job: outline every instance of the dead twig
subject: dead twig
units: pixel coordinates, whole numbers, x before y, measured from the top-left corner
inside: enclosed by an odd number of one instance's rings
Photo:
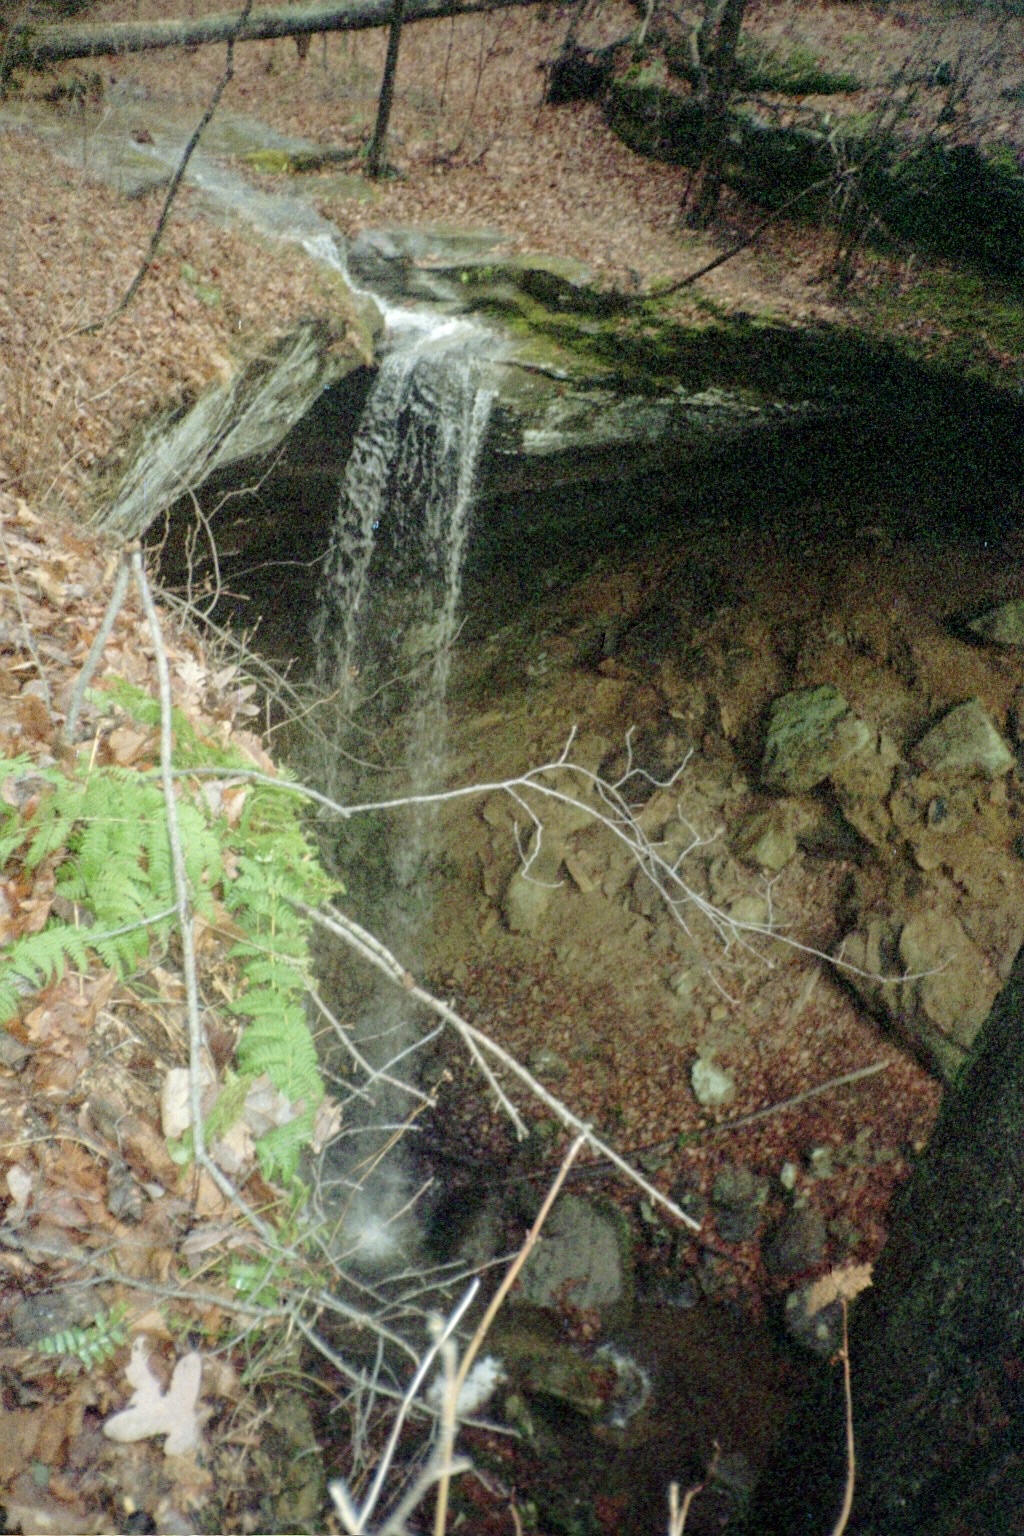
[[[704,1479],[686,1490],[680,1504],[679,1495],[679,1485],[674,1482],[670,1485],[669,1492],[670,1515],[668,1529],[668,1536],[684,1536],[685,1527],[691,1506],[695,1499],[713,1479],[716,1471],[720,1453],[720,1449],[716,1443],[713,1455]]]
[[[234,44],[252,9],[253,0],[245,0],[233,30],[227,39],[225,69],[200,120],[186,145],[168,188],[163,205],[145,254],[136,273],[124,294],[112,311],[104,318],[80,329],[79,334],[93,334],[108,325],[129,307],[150,270],[159,248],[172,206],[192,156],[206,127],[212,119],[223,94],[234,74]]]
[[[102,619],[74,688],[67,714],[62,738],[67,746],[73,745],[79,715],[83,706],[85,695],[98,667],[118,614],[123,604],[131,576],[130,553],[127,549],[122,553],[113,587]]]
[[[856,1463],[852,1403],[851,1371],[849,1345],[848,1316],[848,1304],[846,1296],[842,1296],[842,1343],[839,1355],[843,1370],[845,1413],[847,1472],[844,1497],[839,1516],[831,1532],[831,1536],[843,1536],[851,1515],[856,1477]]]
[[[886,1059],[838,1076],[818,1084],[799,1094],[761,1109],[718,1124],[711,1128],[708,1133],[716,1135],[741,1128],[799,1105],[836,1088],[848,1085],[877,1074],[891,1065],[891,1061]]]

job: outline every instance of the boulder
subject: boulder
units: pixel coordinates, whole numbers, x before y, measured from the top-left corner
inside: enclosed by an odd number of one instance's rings
[[[950,710],[917,744],[913,756],[922,766],[939,775],[976,774],[994,779],[1014,766],[1015,758],[978,699],[973,699]]]
[[[868,726],[855,715],[838,689],[829,683],[820,686],[792,691],[775,700],[771,707],[761,770],[762,784],[788,794],[799,794],[812,789],[832,775],[846,760],[869,745],[872,734]]]
[[[563,1194],[547,1223],[542,1238],[522,1268],[516,1300],[537,1307],[556,1310],[565,1305],[581,1310],[596,1309],[624,1314],[629,1311],[631,1292],[631,1259],[628,1229],[620,1213],[611,1206]]]
[[[993,644],[1015,648],[1024,648],[1024,599],[1004,603],[987,611],[968,624],[968,629],[979,637]]]

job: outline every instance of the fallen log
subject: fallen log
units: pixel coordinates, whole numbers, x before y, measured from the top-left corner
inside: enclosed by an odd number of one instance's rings
[[[237,13],[220,13],[206,17],[122,23],[74,23],[40,26],[12,26],[5,39],[0,29],[0,53],[5,74],[17,67],[41,67],[65,60],[170,47],[191,47],[224,42],[234,35],[236,42],[305,36],[332,31],[369,29],[390,24],[395,0],[347,0],[342,4],[270,7],[253,11],[240,28]],[[408,0],[403,13],[404,23],[539,3],[543,0]]]

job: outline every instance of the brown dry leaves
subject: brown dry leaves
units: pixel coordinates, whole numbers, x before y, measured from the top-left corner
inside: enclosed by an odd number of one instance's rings
[[[332,304],[316,270],[300,253],[290,253],[288,263],[269,259],[256,243],[194,216],[187,192],[179,196],[154,266],[130,308],[96,335],[79,332],[111,313],[134,275],[160,210],[160,193],[130,203],[57,158],[26,133],[0,132],[0,183],[4,188],[0,227],[0,409],[5,429],[0,445],[0,485],[16,486],[37,502],[82,504],[88,477],[120,454],[134,424],[232,373],[234,357],[308,312],[329,313]]]

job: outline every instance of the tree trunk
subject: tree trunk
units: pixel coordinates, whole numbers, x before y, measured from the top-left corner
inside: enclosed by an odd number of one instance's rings
[[[237,31],[237,42],[342,30],[369,29],[390,24],[394,14],[394,0],[347,0],[322,6],[276,6],[254,11],[241,29],[237,29],[238,12],[195,18],[134,23],[107,23],[12,27],[7,39],[4,69],[51,64],[62,60],[167,47],[187,47],[224,42]],[[542,0],[405,0],[404,21],[410,22],[540,3]]]
[[[857,1477],[850,1536],[1020,1536],[1024,1531],[1024,949],[977,1040],[959,1084],[949,1090],[933,1138],[898,1202],[890,1237],[876,1268],[874,1284],[855,1306],[850,1339]],[[837,1379],[803,1410],[764,1492],[754,1525],[760,1536],[822,1536],[839,1508],[844,1471],[842,1412]]]
[[[385,62],[378,102],[378,107],[374,131],[367,151],[366,170],[371,179],[379,179],[386,170],[386,148],[387,134],[393,99],[394,86],[404,14],[404,0],[395,0],[389,32]]]
[[[704,114],[701,144],[701,157],[694,185],[690,192],[691,211],[687,220],[694,228],[707,228],[715,217],[721,192],[729,128],[729,106],[736,75],[736,56],[747,0],[708,0],[708,7],[698,40]]]

